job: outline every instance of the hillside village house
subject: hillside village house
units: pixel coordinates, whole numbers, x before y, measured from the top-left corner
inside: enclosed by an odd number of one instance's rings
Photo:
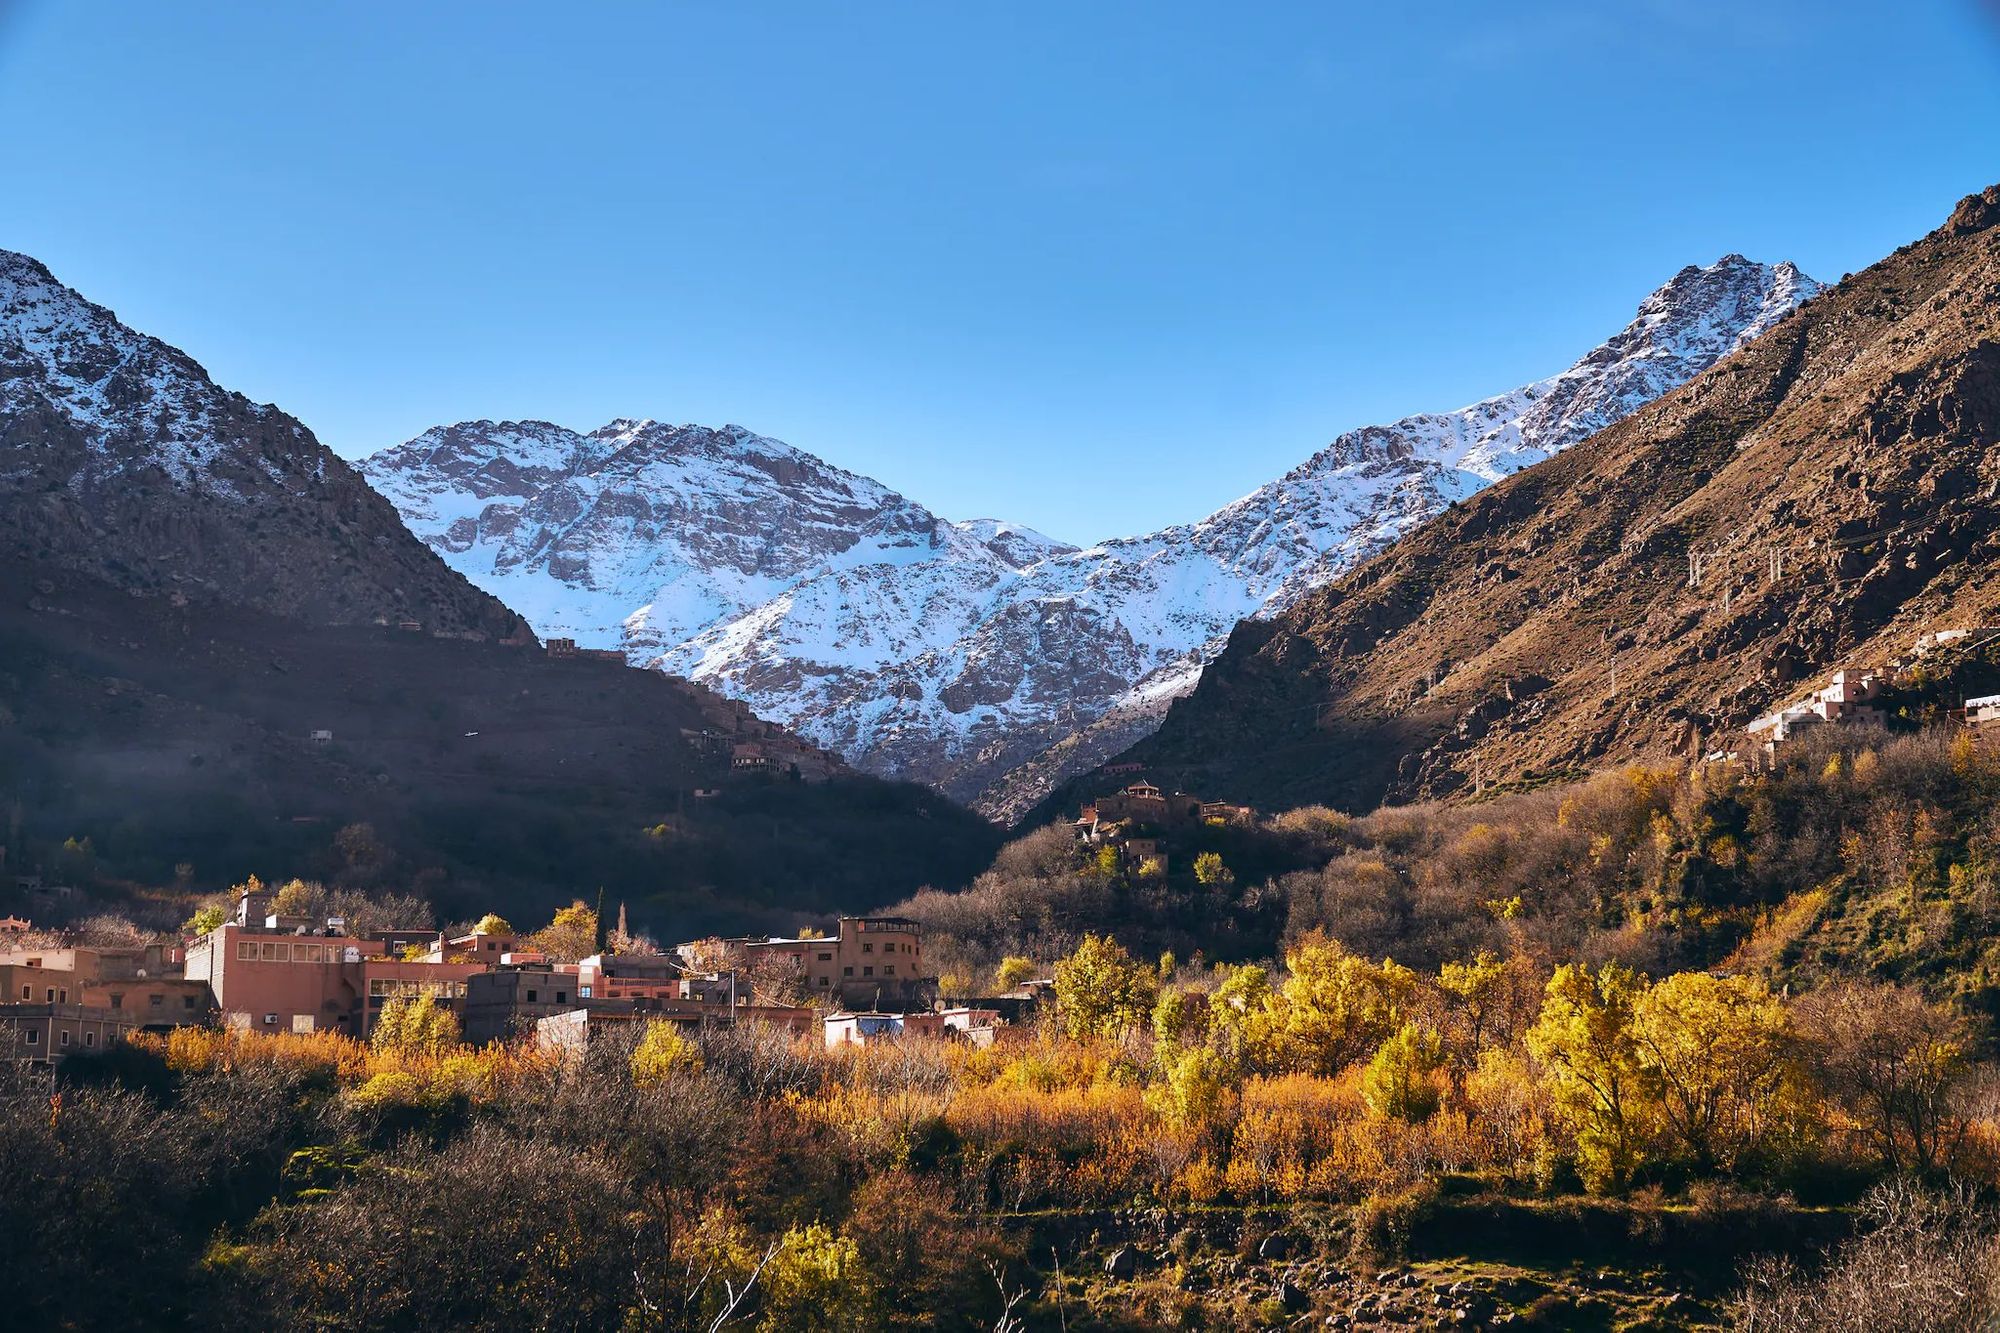
[[[482,1045],[531,1033],[540,1020],[576,1009],[580,1003],[577,965],[552,964],[539,954],[504,954],[500,966],[466,977],[461,1013],[462,1036],[471,1044]]]
[[[1802,729],[1825,724],[1880,726],[1885,719],[1878,698],[1886,682],[1880,673],[1847,668],[1836,671],[1828,684],[1802,701],[1788,705],[1750,723],[1746,730],[1752,742],[1755,761],[1765,766],[1773,761],[1777,747],[1794,738]]]
[[[921,927],[915,921],[893,917],[842,917],[833,938],[795,937],[744,938],[719,942],[740,956],[746,971],[778,963],[795,969],[809,1002],[904,1009],[927,1007],[934,999],[935,981],[924,976],[921,955]],[[710,942],[698,941],[680,945],[677,952],[689,971],[703,971],[702,952]]]
[[[125,1039],[136,1027],[128,1014],[71,1003],[11,1003],[0,1006],[0,1060],[16,1064],[54,1064],[72,1054],[93,1053]]]

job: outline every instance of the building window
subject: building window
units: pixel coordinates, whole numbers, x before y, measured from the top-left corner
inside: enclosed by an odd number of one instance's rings
[[[196,1005],[196,997],[191,994],[182,996],[184,1009],[191,1011],[195,1009]]]
[[[263,1015],[263,1021],[266,1026],[275,1026],[278,1021],[278,1015],[274,1012],[270,1012]]]
[[[163,1008],[164,1004],[164,996],[156,993],[149,996],[149,1008],[156,1010]]]
[[[845,966],[843,969],[843,975],[849,977],[853,976],[854,972],[854,968],[851,966]]]
[[[27,1002],[31,1000],[32,991],[32,987],[28,985],[22,986],[22,1001]]]
[[[555,1002],[558,1004],[566,1003],[566,991],[558,990],[555,997]],[[588,988],[580,988],[579,992],[580,996],[588,997]]]
[[[822,952],[817,955],[817,960],[821,962],[831,962],[834,956],[830,953]]]
[[[31,1046],[40,1045],[40,1031],[33,1029],[28,1029],[25,1034],[26,1043]]]
[[[45,1002],[50,1003],[55,1003],[56,994],[55,987],[46,988]]]
[[[884,968],[884,976],[895,976],[895,965],[886,965]]]
[[[816,980],[820,987],[828,987],[831,979],[823,975]]]
[[[864,942],[862,946],[862,951],[865,953],[872,953],[874,950],[874,946],[872,942]]]
[[[84,1045],[87,1047],[94,1047],[96,1043],[96,1034],[93,1030],[84,1034]]]
[[[67,1048],[71,1043],[72,1035],[69,1030],[62,1030],[59,1035],[60,1037],[60,1046]]]
[[[871,966],[864,966],[863,971],[864,977],[872,977],[874,974],[874,968]]]
[[[538,990],[531,988],[526,990],[526,1001],[529,1003],[536,1003],[538,999]]]
[[[239,941],[237,947],[237,959],[246,961],[255,960],[258,956],[258,944],[254,941]]]
[[[66,987],[60,990],[59,995],[59,1002],[67,1005],[67,991]]]

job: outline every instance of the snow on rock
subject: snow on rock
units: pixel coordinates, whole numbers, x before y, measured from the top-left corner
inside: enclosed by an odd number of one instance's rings
[[[567,635],[703,681],[879,774],[924,781],[1001,817],[1021,813],[1061,780],[1141,737],[1194,681],[1240,619],[1273,613],[1479,488],[1578,442],[1692,377],[1820,290],[1791,264],[1765,266],[1731,254],[1710,267],[1688,267],[1644,301],[1633,323],[1562,373],[1459,410],[1348,431],[1291,472],[1197,522],[1078,549],[997,520],[944,521],[886,488],[747,430],[619,421],[583,436],[546,423],[468,423],[436,429],[367,461],[365,473],[448,563],[525,615],[540,633]]]

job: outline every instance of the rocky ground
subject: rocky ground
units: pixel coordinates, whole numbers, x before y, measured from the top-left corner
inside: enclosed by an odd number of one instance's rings
[[[1020,1229],[1025,1258],[1042,1282],[1023,1315],[1030,1329],[1493,1329],[1680,1330],[1724,1327],[1724,1305],[1747,1259],[1762,1251],[1806,1252],[1828,1243],[1847,1225],[1842,1212],[1741,1198],[1710,1205],[1507,1199],[1478,1194],[1444,1199],[1420,1190],[1420,1202],[1287,1208],[1162,1210],[1037,1216]]]

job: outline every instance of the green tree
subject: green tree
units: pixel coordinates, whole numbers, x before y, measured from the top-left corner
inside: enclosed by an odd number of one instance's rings
[[[1148,1021],[1158,983],[1151,970],[1136,963],[1114,939],[1089,933],[1070,956],[1055,964],[1054,981],[1059,1015],[1064,1031],[1076,1038],[1095,1036],[1115,1037]]]
[[[1234,875],[1223,862],[1219,854],[1211,851],[1198,854],[1194,862],[1194,872],[1198,883],[1207,886],[1225,886],[1234,883]]]
[[[470,933],[500,936],[511,936],[515,934],[513,926],[503,917],[495,913],[487,912],[473,926]]]
[[[183,924],[181,929],[184,936],[203,936],[223,925],[228,919],[228,913],[222,906],[211,904],[197,909]]]
[[[1034,978],[1037,970],[1035,963],[1025,956],[1010,955],[1002,959],[996,970],[996,982],[1001,990],[1010,990]]]

